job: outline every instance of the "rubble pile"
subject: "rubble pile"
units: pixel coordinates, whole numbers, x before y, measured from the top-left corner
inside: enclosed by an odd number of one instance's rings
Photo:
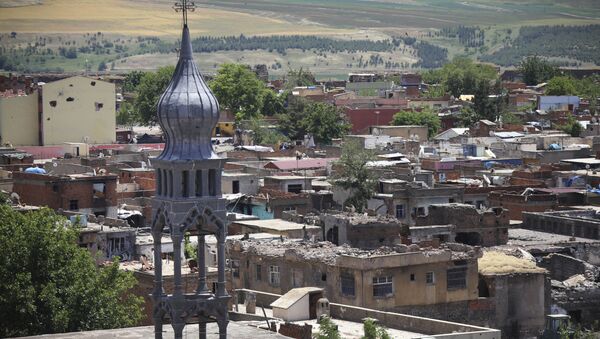
[[[452,260],[457,260],[482,257],[481,248],[455,243],[445,243],[439,248],[420,248],[417,244],[407,245],[400,244],[392,247],[384,246],[371,250],[360,249],[352,247],[346,244],[339,246],[327,241],[321,242],[300,241],[288,240],[263,240],[249,239],[235,241],[230,245],[237,251],[242,251],[251,254],[259,254],[272,257],[295,257],[300,260],[307,261],[316,261],[334,264],[337,258],[341,256],[351,256],[360,258],[364,258],[407,253],[421,253],[426,256],[431,256],[440,255],[447,252],[452,252]]]

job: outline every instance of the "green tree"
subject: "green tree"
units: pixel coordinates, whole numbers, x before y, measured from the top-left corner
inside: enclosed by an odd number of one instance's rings
[[[251,129],[254,133],[253,139],[255,144],[270,145],[274,145],[280,142],[287,141],[288,139],[287,137],[277,130],[270,128],[265,127],[262,120],[256,118],[247,122],[247,127],[245,128]]]
[[[297,70],[291,69],[288,71],[287,76],[286,88],[289,89],[300,86],[309,86],[317,84],[314,74],[307,70],[303,70],[302,66],[301,68]]]
[[[97,268],[90,253],[77,245],[79,231],[73,228],[67,220],[48,209],[23,214],[15,211],[10,206],[0,206],[0,280],[0,337],[21,336],[135,326],[141,320],[143,299],[128,292],[136,283],[133,274],[119,270],[117,261],[105,268]]]
[[[135,70],[130,72],[126,75],[124,79],[122,88],[124,92],[126,92],[131,93],[136,91],[138,85],[140,84],[141,80],[145,73],[144,72]]]
[[[214,79],[210,82],[210,86],[222,107],[227,109],[234,113],[238,121],[245,120],[249,120],[260,116],[263,105],[263,100],[266,92],[266,88],[262,81],[260,81],[254,72],[244,65],[228,63],[221,65]]]
[[[495,68],[489,65],[476,63],[469,58],[461,57],[456,57],[451,62],[446,64],[439,69],[422,72],[423,81],[430,84],[438,84],[447,92],[456,97],[462,94],[474,94],[479,82],[483,80],[490,82],[498,79],[498,74]]]
[[[459,116],[459,122],[462,127],[470,127],[480,119],[479,115],[477,114],[471,106],[463,106],[460,111]]]
[[[559,73],[559,69],[554,65],[547,60],[536,55],[530,56],[521,61],[519,67],[519,71],[523,76],[523,81],[528,85],[536,85],[540,83],[544,82],[550,79]]]
[[[125,125],[125,126],[134,124],[135,122],[139,120],[135,113],[134,108],[132,104],[127,102],[123,102],[119,110],[116,115],[116,123],[119,125]]]
[[[515,114],[511,112],[506,112],[501,115],[501,116],[503,124],[511,124],[516,125],[523,124],[523,122],[521,118]]]
[[[139,121],[143,125],[154,125],[157,121],[157,107],[160,97],[166,89],[169,83],[175,69],[173,66],[167,66],[158,69],[157,72],[147,72],[143,74],[137,87],[136,88],[137,96],[134,102],[134,112]]]
[[[391,339],[391,337],[388,333],[386,329],[379,325],[375,323],[375,320],[370,318],[366,318],[363,323],[364,335],[361,339]]]
[[[564,132],[569,134],[574,137],[579,137],[581,133],[582,129],[582,125],[572,116],[569,116],[569,117],[566,123],[558,126],[558,129]]]
[[[502,90],[500,82],[496,80],[495,84],[492,84],[488,81],[484,80],[480,80],[474,94],[473,105],[474,109],[477,114],[479,119],[486,119],[492,121],[496,121],[499,116],[506,110],[506,98]]]
[[[331,320],[329,317],[324,317],[319,320],[319,333],[314,337],[317,339],[342,339],[336,325]]]
[[[435,135],[441,126],[441,122],[437,114],[432,112],[430,109],[424,109],[421,111],[401,111],[397,113],[393,116],[392,125],[400,126],[403,125],[411,125],[428,126],[428,136],[431,137]]]
[[[267,116],[275,116],[284,112],[285,110],[283,99],[283,97],[279,96],[273,91],[269,89],[265,89],[263,97],[262,115]]]
[[[350,130],[351,126],[342,110],[330,104],[319,102],[311,102],[307,107],[307,113],[302,122],[307,132],[312,134],[316,142],[326,144],[330,144],[332,139],[336,138],[340,138],[347,134]]]
[[[339,168],[336,172],[333,178],[333,184],[346,190],[349,190],[352,195],[344,202],[344,206],[353,206],[359,211],[363,211],[367,206],[367,201],[374,195],[376,186],[376,177],[372,170],[367,167],[368,163],[376,159],[375,154],[370,150],[364,149],[356,140],[343,143],[341,156],[338,162]]]
[[[573,79],[567,76],[556,76],[549,80],[546,86],[545,94],[548,95],[555,96],[572,95],[576,94],[576,90]]]

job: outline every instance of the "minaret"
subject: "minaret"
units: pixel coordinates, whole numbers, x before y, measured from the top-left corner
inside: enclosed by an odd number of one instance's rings
[[[184,0],[173,8],[182,12],[184,21],[179,59],[173,77],[158,103],[158,121],[166,137],[165,148],[158,158],[152,162],[156,172],[156,196],[153,202],[152,234],[154,241],[155,284],[153,292],[154,308],[155,338],[162,338],[162,322],[168,318],[172,324],[176,338],[182,338],[183,329],[190,318],[198,318],[200,338],[206,338],[206,322],[218,322],[220,338],[225,338],[228,321],[227,304],[230,298],[226,291],[225,268],[225,242],[227,234],[227,224],[225,214],[225,202],[221,194],[221,175],[225,160],[218,157],[213,149],[211,141],[212,131],[219,118],[219,104],[203,79],[193,59],[191,42],[187,22],[187,11],[194,9],[192,4]],[[182,285],[182,243],[186,232],[198,236],[198,284],[195,293],[184,293]],[[165,294],[163,287],[161,237],[167,228],[173,241],[174,287],[173,294]],[[208,233],[215,235],[218,242],[218,279],[216,293],[208,289],[206,280],[205,237]]]

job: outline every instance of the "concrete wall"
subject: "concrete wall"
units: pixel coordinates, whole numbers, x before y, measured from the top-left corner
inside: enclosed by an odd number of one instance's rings
[[[39,145],[38,99],[38,93],[37,90],[34,94],[23,96],[4,98],[0,98],[0,141],[2,144],[10,142],[14,146],[34,146]]]
[[[84,142],[95,144],[115,142],[116,134],[115,85],[107,82],[77,76],[45,84],[42,89],[42,100],[43,114],[42,119],[43,145],[57,145],[66,142]]]
[[[313,286],[323,288],[325,296],[331,301],[355,306],[389,310],[399,306],[420,305],[432,305],[461,301],[478,299],[478,280],[477,263],[475,258],[459,264],[466,264],[466,288],[447,289],[447,270],[456,267],[452,259],[441,260],[432,256],[426,257],[419,254],[412,260],[409,252],[406,256],[406,265],[394,265],[386,261],[395,261],[403,258],[383,257],[368,259],[360,259],[365,268],[354,267],[350,262],[338,262],[336,266],[330,265],[320,262],[309,262],[298,257],[291,251],[285,254],[285,258],[256,255],[245,252],[240,253],[230,248],[232,259],[240,259],[240,277],[233,280],[235,288],[246,288],[270,293],[281,294],[295,287]],[[393,294],[386,296],[373,296],[373,277],[392,276]],[[350,275],[354,277],[354,295],[343,295],[341,288],[341,275]],[[269,283],[269,268],[272,264],[280,267],[280,283],[277,287]],[[426,275],[429,271],[434,273],[434,283],[426,284]],[[261,281],[256,279],[256,264],[261,265]],[[294,276],[298,280],[295,285]]]
[[[493,329],[454,322],[440,320],[392,312],[388,312],[372,309],[353,306],[345,304],[334,303],[330,303],[330,311],[331,315],[334,319],[338,319],[362,323],[364,318],[368,317],[376,319],[384,326],[390,328],[426,334],[428,335],[421,338],[428,338],[432,336],[438,338],[467,339],[475,338],[486,339],[500,339],[500,331]],[[257,306],[267,306],[281,296],[278,294],[266,293],[259,291],[253,291],[256,295],[256,300]],[[243,289],[237,291],[240,292],[246,291]]]
[[[546,294],[549,287],[546,283],[546,277],[544,273],[532,273],[522,274],[498,275],[483,276],[496,302],[495,327],[502,330],[503,338],[526,338],[535,337],[543,331],[545,323],[545,314],[549,313],[546,308],[545,301]]]

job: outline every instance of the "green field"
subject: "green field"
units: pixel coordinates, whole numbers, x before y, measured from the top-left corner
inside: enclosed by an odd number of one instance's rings
[[[517,40],[520,26],[600,24],[600,0],[471,0],[467,1],[445,0],[196,0],[197,10],[189,15],[193,35],[223,36],[228,35],[317,35],[340,39],[384,39],[409,36],[446,48],[449,59],[460,54],[479,59],[500,50]],[[86,69],[96,71],[100,63],[104,62],[116,71],[125,71],[133,69],[153,69],[174,60],[175,53],[155,54],[143,37],[157,37],[161,43],[172,44],[178,37],[181,25],[180,18],[171,8],[173,0],[26,0],[0,0],[0,57],[18,59],[22,71],[50,70],[79,71]],[[264,50],[250,51],[220,51],[198,55],[199,64],[210,73],[221,62],[243,62],[251,65],[260,63],[268,65],[272,74],[283,74],[290,68],[307,67],[325,77],[340,77],[352,71],[397,71],[378,65],[357,68],[356,60],[361,57],[368,58],[377,54],[372,51],[349,53],[328,53],[326,57],[316,50],[290,50],[285,54]],[[476,48],[463,46],[454,38],[439,35],[441,29],[458,25],[476,26],[485,31],[485,44]],[[82,48],[91,44],[89,36],[102,32],[97,41],[102,44],[119,44],[121,49],[100,48],[90,52],[80,52],[73,60],[57,54],[60,48]],[[418,59],[410,45],[379,54],[383,59],[406,65],[415,63]]]

